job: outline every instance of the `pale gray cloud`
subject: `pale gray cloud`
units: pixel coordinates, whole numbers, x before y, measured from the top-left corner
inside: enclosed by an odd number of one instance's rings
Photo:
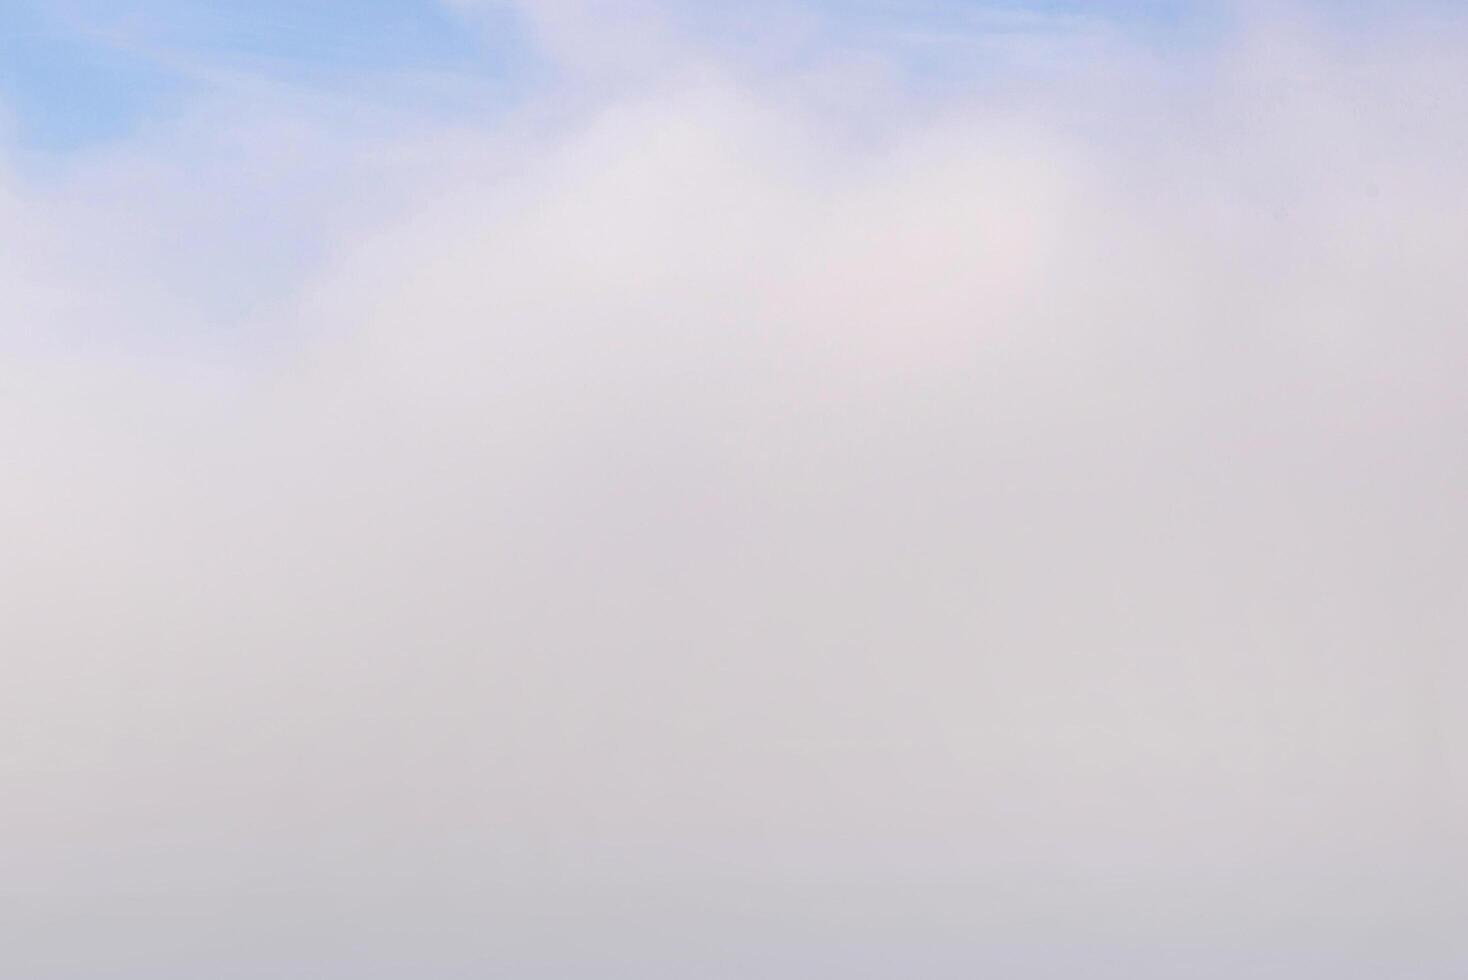
[[[1443,41],[1405,35],[1344,54],[1324,33],[1264,27],[1174,75],[1135,54],[999,97],[972,95],[904,117],[905,95],[875,100],[858,130],[805,82],[707,70],[599,99],[551,97],[484,128],[357,124],[278,103],[246,104],[91,158],[46,188],[16,177],[0,185],[0,281],[16,299],[0,337],[0,589],[0,753],[3,973],[31,978],[605,976],[1453,977],[1462,973],[1464,676],[1463,359],[1463,72]]]

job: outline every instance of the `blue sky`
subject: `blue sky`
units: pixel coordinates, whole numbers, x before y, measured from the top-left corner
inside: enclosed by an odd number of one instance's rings
[[[45,149],[73,149],[123,136],[151,120],[167,117],[226,78],[258,77],[304,84],[328,85],[426,75],[469,81],[494,81],[514,73],[521,42],[497,45],[487,33],[469,30],[442,5],[426,0],[319,0],[307,4],[275,0],[245,2],[157,0],[115,4],[87,0],[52,2],[21,0],[0,9],[0,94],[22,144]]]
[[[442,100],[446,93],[532,85],[544,67],[528,27],[507,2],[471,25],[442,0],[192,0],[12,0],[0,7],[0,107],[9,117],[11,142],[36,151],[71,151],[123,137],[154,120],[167,119],[201,95],[229,81],[253,78],[370,93],[376,99],[422,98],[426,88]],[[835,2],[820,0],[797,9],[809,25],[804,52],[836,45],[901,49],[916,69],[940,67],[945,55],[932,39],[1033,30],[1039,25],[1104,22],[1143,41],[1164,47],[1192,43],[1217,31],[1219,20],[1212,4],[1184,4],[1169,0],[1108,0],[1102,3],[1046,2],[1000,4],[943,0]],[[740,6],[737,14],[713,4],[682,4],[675,12],[680,25],[734,44],[759,45],[761,19],[796,6],[770,0]]]

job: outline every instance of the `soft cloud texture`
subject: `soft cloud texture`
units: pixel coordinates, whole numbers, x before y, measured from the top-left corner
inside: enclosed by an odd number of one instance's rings
[[[778,68],[710,53],[662,10],[673,59],[574,71],[513,113],[448,125],[235,89],[177,123],[76,159],[45,181],[12,173],[0,182],[0,383],[3,786],[0,973],[31,978],[338,977],[1458,977],[1464,969],[1464,622],[1465,220],[1462,32],[1405,28],[1364,41],[1303,20],[1245,19],[1237,36],[1177,63],[1111,44],[1071,69],[915,84],[897,67],[835,51]],[[581,70],[601,57],[574,5],[534,5],[559,62]]]

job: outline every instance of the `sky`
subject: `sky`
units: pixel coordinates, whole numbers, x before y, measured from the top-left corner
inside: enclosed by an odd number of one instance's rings
[[[838,46],[902,52],[911,64],[938,71],[961,59],[952,49],[991,35],[1010,37],[1096,29],[1121,30],[1155,41],[1207,37],[1222,25],[1219,9],[1207,3],[1141,2],[991,4],[940,0],[787,3],[763,0],[744,5],[550,2],[517,5],[509,0],[318,0],[306,4],[280,0],[240,3],[229,0],[13,0],[0,15],[0,39],[4,44],[3,89],[18,142],[40,150],[74,151],[124,137],[177,116],[194,99],[222,86],[269,79],[314,88],[367,89],[377,98],[426,97],[433,82],[441,99],[458,90],[460,112],[484,112],[485,88],[524,97],[558,69],[559,43],[601,20],[619,21],[640,35],[649,20],[670,20],[706,44],[753,47],[784,34],[770,54],[789,62],[820,57]],[[468,18],[480,21],[474,30],[465,29]]]
[[[42,980],[893,978],[1458,980],[1468,969],[1468,663],[1464,254],[1468,251],[1468,25],[1450,3],[1051,2],[437,0],[380,2],[10,0],[0,18],[0,975]]]

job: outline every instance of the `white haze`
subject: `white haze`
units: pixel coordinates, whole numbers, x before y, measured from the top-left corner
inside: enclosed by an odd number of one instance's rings
[[[515,113],[438,125],[266,89],[223,92],[190,117],[39,175],[18,163],[0,181],[0,788],[0,975],[27,979],[360,978],[1443,978],[1464,976],[1467,526],[1468,76],[1454,25],[1359,39],[1261,18],[1218,47],[1172,62],[1102,39],[1075,69],[912,83],[868,54],[779,69],[688,45],[668,73],[572,72]],[[590,34],[560,25],[555,48],[573,62]]]

